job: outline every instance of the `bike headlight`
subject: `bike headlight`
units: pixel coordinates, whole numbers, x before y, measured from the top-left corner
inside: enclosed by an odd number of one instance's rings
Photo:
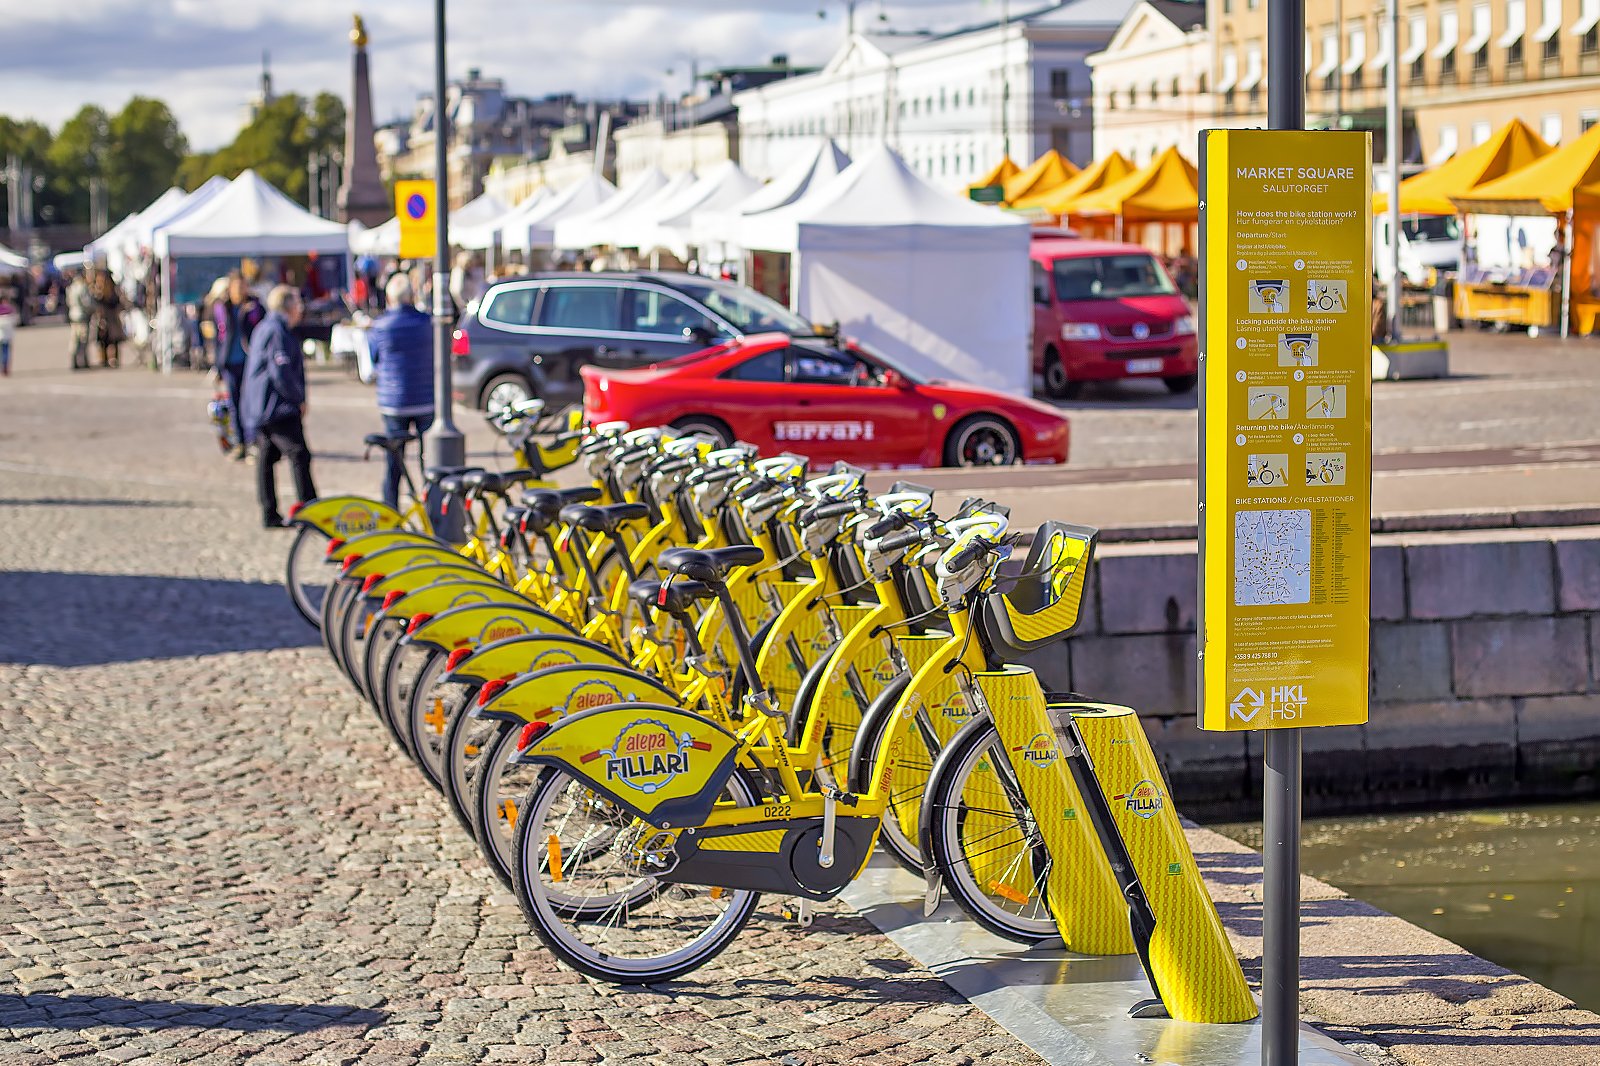
[[[1191,335],[1195,334],[1196,330],[1195,318],[1191,315],[1182,315],[1175,320],[1173,329],[1175,334],[1180,336]]]
[[[1077,341],[1091,341],[1101,339],[1102,334],[1099,326],[1091,323],[1069,323],[1062,324],[1061,331],[1062,340]]]

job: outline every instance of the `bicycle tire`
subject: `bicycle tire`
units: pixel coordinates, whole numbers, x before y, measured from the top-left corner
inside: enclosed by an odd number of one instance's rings
[[[470,796],[469,812],[473,835],[486,862],[496,877],[508,888],[513,887],[514,835],[499,836],[503,802],[515,791],[501,788],[501,778],[497,771],[512,751],[520,726],[512,723],[497,721],[495,733],[482,747],[482,753],[473,765],[468,781]]]
[[[912,679],[911,672],[902,672],[889,682],[870,705],[855,735],[850,758],[849,780],[852,793],[865,794],[871,790],[876,758],[883,731],[893,719],[899,704]],[[882,818],[883,828],[879,834],[879,840],[886,853],[909,872],[922,877],[926,868],[920,840],[908,838],[903,830],[899,813],[906,802],[920,805],[925,792],[925,780],[909,790],[898,787],[903,777],[897,772]],[[920,730],[910,730],[913,736],[911,753],[927,750]],[[929,769],[935,760],[937,753],[929,753]],[[907,758],[910,753],[902,751],[902,759]]]
[[[320,629],[321,594],[313,595],[308,589],[320,589],[325,594],[328,581],[317,582],[313,576],[318,572],[307,564],[313,562],[320,566],[326,555],[326,545],[331,538],[314,526],[302,524],[291,544],[286,565],[285,580],[291,602],[296,610],[307,623]]]
[[[1050,857],[1035,829],[1031,835],[1026,826],[1032,815],[1019,816],[996,785],[973,780],[985,758],[1005,764],[1005,750],[992,720],[982,714],[961,728],[944,749],[930,776],[921,817],[923,841],[930,866],[942,875],[944,885],[961,908],[981,926],[1000,937],[1027,945],[1060,937],[1046,897],[1037,887],[1048,882]],[[1010,896],[984,890],[983,883],[987,875],[1003,870],[1010,879],[1003,888]],[[996,805],[992,807],[971,807],[963,801],[970,796]],[[975,872],[974,860],[984,860],[995,869]],[[984,844],[984,851],[971,851],[972,844]],[[969,825],[977,835],[971,838],[964,835]],[[1015,883],[1020,880],[1029,887],[1020,890]],[[1014,896],[1027,896],[1019,903]]]
[[[472,799],[470,773],[472,764],[481,757],[488,743],[493,737],[497,723],[494,719],[473,716],[465,712],[480,691],[477,685],[468,689],[463,705],[463,711],[453,718],[446,736],[443,779],[443,790],[453,814],[464,830],[470,835],[474,833],[470,807]]]
[[[406,726],[404,731],[408,741],[408,751],[430,785],[439,791],[443,791],[442,768],[442,749],[443,729],[464,706],[457,699],[445,700],[443,696],[436,696],[432,691],[436,681],[445,671],[448,656],[437,648],[432,650],[419,668],[409,691],[405,708]],[[436,745],[427,739],[426,733],[435,728],[435,723],[429,721],[429,716],[434,713],[445,715],[447,706],[451,708],[443,727],[439,727],[438,736],[441,743]],[[428,706],[435,698],[438,702],[432,708]]]
[[[552,899],[542,871],[548,866],[540,861],[543,842],[537,835],[546,813],[574,781],[565,772],[553,769],[544,771],[529,791],[524,804],[527,815],[521,822],[516,839],[514,890],[524,914],[545,946],[568,966],[597,979],[621,985],[653,984],[679,977],[711,962],[738,936],[759,904],[760,894],[752,890],[728,889],[720,894],[708,887],[655,882],[658,889],[647,896],[650,906],[646,914],[650,924],[659,930],[670,920],[665,913],[673,894],[682,893],[685,900],[705,898],[719,904],[724,896],[728,899],[720,914],[687,947],[652,958],[640,956],[626,959],[618,953],[588,946],[573,928],[590,922],[604,929],[618,929],[619,922],[562,916],[574,909]],[[742,769],[736,769],[729,779],[724,795],[740,806],[752,806],[759,801],[759,790]],[[629,944],[638,945],[643,937],[633,935]]]

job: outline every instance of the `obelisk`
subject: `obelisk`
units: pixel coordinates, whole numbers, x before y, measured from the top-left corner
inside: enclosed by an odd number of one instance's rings
[[[388,220],[394,211],[383,185],[377,163],[367,50],[367,36],[361,16],[357,14],[349,37],[354,46],[352,91],[346,119],[346,135],[344,151],[344,177],[337,194],[339,220],[346,222],[357,220],[372,228]]]

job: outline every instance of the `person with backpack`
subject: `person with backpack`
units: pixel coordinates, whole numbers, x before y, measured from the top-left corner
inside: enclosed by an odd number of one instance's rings
[[[266,313],[258,300],[248,290],[241,275],[236,270],[228,275],[226,297],[215,302],[212,310],[216,341],[215,369],[220,379],[226,384],[228,401],[232,409],[235,426],[241,426],[240,437],[232,454],[236,461],[242,461],[247,455],[249,439],[243,433],[240,412],[243,381],[251,338]]]

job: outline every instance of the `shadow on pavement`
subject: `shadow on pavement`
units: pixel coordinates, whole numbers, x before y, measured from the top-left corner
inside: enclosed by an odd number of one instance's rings
[[[0,1025],[12,1029],[74,1030],[110,1026],[147,1030],[192,1028],[303,1033],[332,1026],[375,1026],[388,1020],[387,1012],[334,1004],[266,1003],[238,1005],[177,1001],[148,1001],[113,996],[0,993]]]
[[[13,571],[0,574],[0,626],[6,633],[0,641],[0,662],[68,667],[308,646],[316,642],[316,634],[294,611],[281,584],[159,576],[110,575],[67,572]]]
[[[64,507],[143,508],[193,508],[194,504],[186,502],[136,499],[96,498],[64,498],[42,497],[40,498],[0,498],[0,507],[22,507],[39,506]]]

